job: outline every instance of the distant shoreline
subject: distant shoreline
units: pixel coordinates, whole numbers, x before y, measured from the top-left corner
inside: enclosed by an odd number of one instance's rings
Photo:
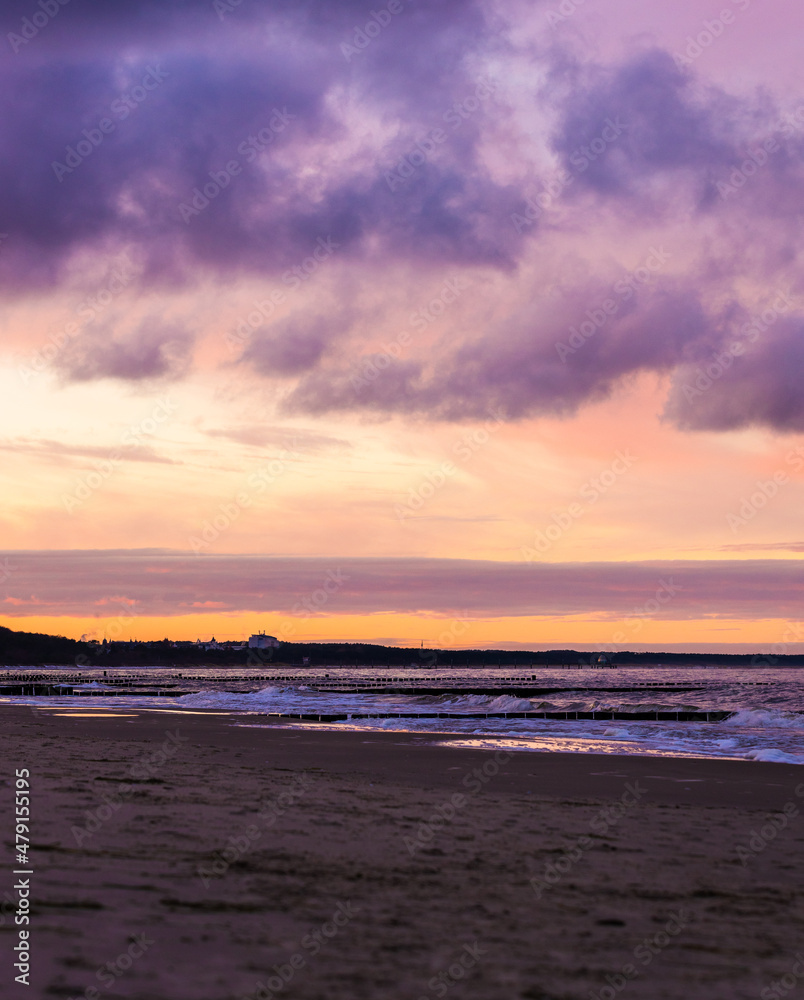
[[[616,667],[641,667],[648,669],[691,666],[700,667],[804,667],[804,654],[774,655],[757,651],[753,653],[596,651],[586,652],[573,649],[532,650],[481,649],[450,649],[392,646],[367,643],[318,643],[282,642],[275,648],[248,648],[241,642],[175,642],[171,640],[148,642],[126,641],[82,642],[62,637],[0,628],[0,668],[21,670],[27,667],[90,670],[107,668],[136,669],[140,667],[187,668],[263,668],[271,670],[283,667],[294,669],[325,667],[329,669],[367,668],[408,670],[425,668],[442,669],[486,668],[531,669],[582,669]]]

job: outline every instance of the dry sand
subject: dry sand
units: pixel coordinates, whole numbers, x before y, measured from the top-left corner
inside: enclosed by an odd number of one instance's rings
[[[33,793],[32,976],[30,988],[15,984],[9,958],[17,929],[6,904],[1,929],[3,997],[125,997],[134,1000],[237,1000],[244,997],[339,998],[532,998],[536,1000],[625,996],[628,1000],[757,998],[781,976],[798,985],[795,953],[804,946],[801,900],[804,823],[804,768],[763,763],[535,753],[500,754],[440,747],[425,737],[280,728],[234,728],[224,715],[132,712],[116,718],[71,718],[15,706],[0,708],[4,738],[3,798],[4,893],[13,885],[12,790],[14,767],[30,767]]]

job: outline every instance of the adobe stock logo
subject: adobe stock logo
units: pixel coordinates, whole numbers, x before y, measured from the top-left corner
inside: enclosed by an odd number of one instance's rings
[[[100,119],[95,128],[84,128],[80,137],[72,144],[65,147],[64,162],[55,159],[51,165],[57,180],[62,183],[66,175],[70,175],[105,141],[106,137],[117,128],[111,117],[106,116]],[[118,121],[123,121],[147,99],[150,93],[159,87],[170,74],[159,65],[149,65],[140,82],[123,93],[110,104],[109,109]]]
[[[41,9],[35,12],[30,18],[26,17],[22,19],[20,34],[12,32],[7,35],[8,40],[13,52],[17,55],[23,45],[28,45],[50,21],[58,15],[61,7],[67,4],[70,0],[39,0],[38,5]]]
[[[377,12],[372,9],[370,18],[363,27],[355,26],[351,43],[342,41],[340,48],[342,54],[348,64],[352,58],[366,49],[372,42],[391,22],[393,17],[397,16],[404,11],[402,0],[388,0],[387,4]],[[408,4],[412,0],[407,0]]]
[[[655,276],[664,268],[672,255],[662,247],[650,247],[648,255],[637,268],[615,283],[610,296],[598,303],[596,307],[586,310],[585,317],[575,326],[570,326],[567,342],[557,341],[555,347],[562,364],[567,364],[567,358],[575,353],[616,315],[623,304],[633,298],[639,287],[650,284]]]
[[[222,169],[208,172],[209,180],[193,189],[190,201],[180,203],[178,210],[183,222],[187,224],[209,206],[229,185],[233,178],[241,174],[243,166],[239,158],[233,158],[225,163]],[[257,158],[297,116],[287,110],[287,106],[281,109],[274,107],[269,122],[254,135],[247,136],[237,147],[237,152],[247,164],[253,163]]]
[[[532,547],[522,547],[522,554],[526,561],[531,562],[551,549],[554,544],[559,541],[618,480],[621,476],[625,475],[639,459],[628,450],[624,451],[616,451],[615,458],[605,470],[597,476],[589,480],[579,489],[578,494],[583,502],[575,501],[567,505],[564,510],[553,511],[551,515],[552,522],[543,531],[537,530],[535,534]]]

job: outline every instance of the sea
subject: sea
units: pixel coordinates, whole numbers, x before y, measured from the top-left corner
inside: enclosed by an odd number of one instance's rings
[[[0,669],[0,704],[24,704],[37,710],[107,714],[131,710],[177,713],[223,713],[231,726],[280,726],[297,729],[415,734],[421,742],[437,735],[440,746],[503,749],[526,753],[593,753],[613,755],[732,759],[804,764],[804,668],[655,667],[651,668],[409,668],[159,668],[76,670],[56,667]]]

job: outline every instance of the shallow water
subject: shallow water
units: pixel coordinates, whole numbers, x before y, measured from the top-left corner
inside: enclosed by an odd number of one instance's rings
[[[804,669],[675,668],[582,670],[480,668],[459,670],[303,669],[293,671],[295,684],[284,683],[288,670],[185,670],[179,682],[176,669],[154,668],[137,671],[140,684],[152,689],[178,683],[190,692],[171,699],[134,694],[122,698],[105,694],[115,689],[102,683],[130,672],[109,670],[107,678],[88,675],[87,695],[50,697],[0,697],[0,702],[30,704],[49,709],[117,712],[138,709],[229,712],[237,723],[258,724],[260,714],[392,714],[393,718],[354,718],[334,722],[306,723],[288,719],[286,725],[349,730],[455,734],[448,745],[502,747],[524,751],[609,753],[623,755],[749,759],[804,764]],[[450,714],[524,712],[530,711],[605,711],[623,713],[658,711],[730,711],[733,717],[721,722],[656,722],[637,720],[556,720],[537,718],[450,718]],[[450,694],[353,693],[320,688],[338,682],[396,681],[400,677],[405,683],[459,688]],[[520,687],[553,689],[527,699],[515,694],[461,694],[460,686],[501,687],[518,681]],[[421,713],[437,713],[448,717],[416,718]]]

